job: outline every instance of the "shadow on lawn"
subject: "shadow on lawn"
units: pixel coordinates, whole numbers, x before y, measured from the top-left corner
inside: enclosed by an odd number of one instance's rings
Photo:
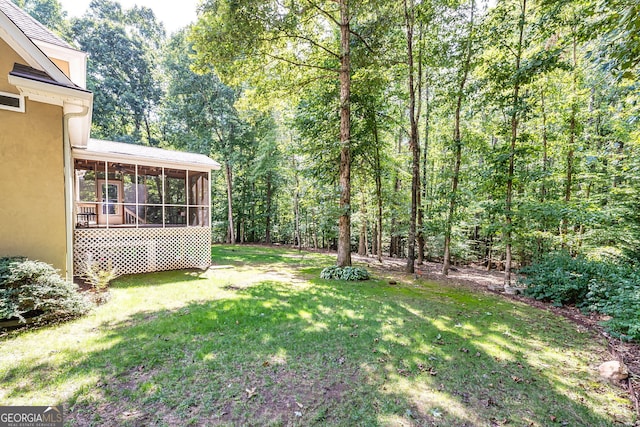
[[[535,313],[506,312],[503,318],[488,316],[483,307],[467,303],[465,309],[446,301],[437,305],[419,298],[410,290],[389,287],[376,281],[355,284],[317,280],[310,286],[300,290],[277,282],[264,282],[236,292],[237,298],[192,304],[179,309],[141,313],[111,328],[103,337],[104,350],[86,354],[69,354],[61,376],[61,382],[84,376],[99,378],[93,383],[80,389],[67,404],[69,423],[80,425],[221,425],[390,425],[394,424],[460,426],[491,425],[546,425],[564,421],[571,425],[608,426],[611,422],[590,410],[587,394],[570,399],[562,379],[551,379],[528,364],[527,357],[537,350],[533,343],[549,340],[549,333],[535,328],[505,336],[502,327],[508,316],[523,316],[522,322],[535,322]],[[510,357],[498,357],[489,343],[507,352]],[[571,352],[571,343],[556,343]],[[47,370],[46,364],[35,369]]]

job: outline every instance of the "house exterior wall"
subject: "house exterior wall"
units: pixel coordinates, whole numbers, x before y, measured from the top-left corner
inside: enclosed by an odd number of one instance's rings
[[[67,77],[71,77],[70,68],[69,62],[55,58],[50,58],[51,60]]]
[[[24,113],[0,110],[0,256],[24,256],[49,263],[64,273],[66,258],[64,183],[63,164],[63,112],[61,107],[30,101],[26,99]],[[17,89],[9,84],[7,77],[15,62],[26,63],[0,38],[0,91],[18,93]]]

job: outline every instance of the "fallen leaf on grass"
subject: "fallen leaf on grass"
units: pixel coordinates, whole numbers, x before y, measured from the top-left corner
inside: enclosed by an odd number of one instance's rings
[[[409,371],[406,369],[398,368],[397,371],[399,375],[407,377],[410,376],[410,371]]]
[[[496,405],[496,404],[494,400],[490,397],[485,400],[480,401],[487,407],[494,406]]]
[[[247,399],[250,399],[255,396],[256,389],[255,387],[250,389],[249,388],[245,389],[245,390],[247,394]]]
[[[298,405],[299,408],[302,409],[304,408],[304,405],[296,401],[296,403],[295,401],[296,405]]]
[[[523,379],[516,376],[512,376],[512,380],[517,383],[519,383],[523,382]]]
[[[462,347],[464,348],[460,348],[459,351],[465,353],[469,353],[469,349]]]

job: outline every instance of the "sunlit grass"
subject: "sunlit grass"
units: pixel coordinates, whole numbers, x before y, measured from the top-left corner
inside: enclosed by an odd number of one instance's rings
[[[215,246],[212,255],[218,267],[205,272],[181,271],[122,277],[112,287],[110,301],[83,319],[31,332],[9,335],[0,341],[0,403],[11,405],[64,403],[71,424],[84,425],[239,425],[528,425],[541,426],[564,422],[568,425],[601,426],[633,422],[633,412],[623,391],[599,380],[594,369],[604,358],[605,343],[553,314],[469,289],[397,277],[401,285],[391,286],[384,279],[393,273],[376,271],[371,281],[353,283],[318,279],[321,268],[335,261],[326,255],[263,247]]]

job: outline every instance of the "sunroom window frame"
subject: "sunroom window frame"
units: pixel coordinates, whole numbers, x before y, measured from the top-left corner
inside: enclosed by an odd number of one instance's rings
[[[166,228],[180,228],[187,227],[196,228],[211,228],[211,171],[195,168],[181,167],[177,165],[168,166],[138,161],[134,159],[99,159],[92,156],[88,158],[78,156],[74,157],[74,178],[75,182],[74,207],[74,217],[77,217],[78,205],[82,203],[93,203],[80,200],[79,184],[77,171],[82,169],[77,168],[76,161],[82,161],[95,162],[94,170],[96,174],[95,200],[96,212],[96,224],[87,226],[90,228],[113,229]],[[104,183],[107,189],[110,181],[122,182],[121,202],[115,203],[122,210],[123,224],[112,224],[109,220],[109,215],[107,215],[105,224],[99,224],[97,217],[98,212],[102,209],[105,203],[98,199],[98,172],[102,169],[104,176]],[[124,181],[110,179],[109,174],[109,163],[129,165],[135,167],[135,224],[125,224],[125,206],[132,206],[125,199]],[[159,168],[162,185],[161,203],[141,203],[138,188],[140,180],[140,167]],[[166,184],[166,169],[184,171],[184,204],[167,203]],[[197,175],[205,174],[207,180],[208,194],[206,198],[209,204],[190,204],[190,174]],[[149,206],[160,207],[162,214],[162,223],[145,226],[140,226],[139,208]],[[185,224],[167,224],[167,208],[183,208],[185,213]],[[198,211],[203,208],[207,208],[207,225],[191,225],[191,209]],[[77,222],[75,228],[87,228],[78,226],[79,222]]]

